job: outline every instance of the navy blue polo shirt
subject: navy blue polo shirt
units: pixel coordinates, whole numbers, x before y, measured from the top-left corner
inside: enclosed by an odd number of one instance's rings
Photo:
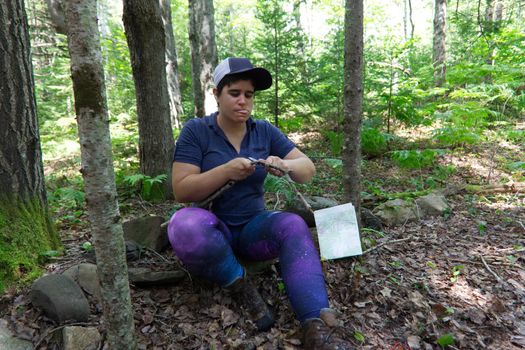
[[[173,160],[179,162],[192,164],[198,166],[203,173],[238,157],[252,157],[256,159],[265,159],[271,155],[284,158],[296,145],[290,140],[277,128],[266,121],[249,118],[247,122],[247,133],[242,141],[239,154],[227,138],[217,123],[217,112],[202,118],[194,118],[185,124],[177,140]],[[228,225],[239,225],[247,223],[253,216],[265,210],[263,184],[267,173],[263,166],[257,166],[255,172],[244,180],[238,182],[220,197],[214,200],[212,210],[218,217]]]

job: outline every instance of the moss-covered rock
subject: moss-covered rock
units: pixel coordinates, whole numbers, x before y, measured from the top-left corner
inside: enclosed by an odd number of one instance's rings
[[[41,265],[43,256],[46,252],[59,249],[60,241],[56,230],[44,206],[37,201],[27,202],[2,198],[0,202],[0,293],[8,286],[14,283],[24,284],[34,280],[41,275],[42,271]]]

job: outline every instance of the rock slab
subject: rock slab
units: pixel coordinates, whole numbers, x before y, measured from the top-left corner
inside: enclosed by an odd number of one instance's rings
[[[158,216],[147,216],[130,220],[123,223],[124,237],[126,241],[133,241],[143,247],[149,248],[159,252],[165,249],[169,243],[167,235],[167,227],[161,227],[162,223],[166,221],[165,218]]]
[[[34,282],[31,288],[30,297],[33,305],[42,309],[45,315],[61,325],[64,321],[87,322],[90,314],[89,305],[87,299],[80,288],[73,279],[65,275],[52,274],[40,278]]]
[[[294,201],[284,209],[287,211],[297,214],[303,218],[309,227],[315,227],[315,222],[314,215],[309,209],[305,207],[304,203],[297,197],[295,197]],[[339,203],[333,199],[317,196],[304,196],[307,203],[311,206],[312,210],[316,210],[323,209],[339,205]]]
[[[176,284],[186,277],[186,273],[180,270],[160,271],[153,271],[147,268],[128,268],[128,277],[130,282],[138,286],[146,286],[167,285],[171,285]]]
[[[100,344],[101,340],[101,336],[97,328],[93,327],[70,326],[63,328],[62,332],[63,346],[63,350],[95,350],[99,349]]]
[[[33,350],[33,344],[29,341],[20,339],[15,337],[9,329],[7,325],[8,325],[7,321],[3,319],[0,319],[0,349],[5,350]]]
[[[388,226],[393,226],[401,224],[418,219],[418,217],[415,204],[406,201],[401,199],[394,199],[381,204],[373,210],[373,214],[380,218],[381,222],[385,223]]]
[[[94,264],[86,263],[82,263],[71,267],[62,273],[72,278],[86,293],[97,298],[100,302],[101,298],[101,293],[100,284],[97,272],[97,266]]]

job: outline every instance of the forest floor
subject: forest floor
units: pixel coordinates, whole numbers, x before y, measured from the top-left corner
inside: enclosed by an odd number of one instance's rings
[[[367,230],[362,232],[364,248],[378,247],[360,257],[323,262],[331,306],[340,312],[346,336],[357,349],[409,350],[419,349],[525,349],[525,193],[518,192],[471,194],[460,191],[447,197],[451,210],[442,217],[434,217],[393,227],[385,227],[382,232]],[[228,293],[217,287],[189,278],[175,287],[131,288],[138,340],[142,349],[301,349],[299,324],[295,319],[282,286],[278,262],[262,273],[253,277],[264,297],[274,309],[276,324],[269,332],[257,333],[253,325],[238,308]],[[433,169],[404,170],[398,167],[387,157],[367,159],[363,168],[364,191],[388,193],[416,191],[428,185],[428,180],[434,177],[438,186],[497,183],[513,179],[513,175],[506,172],[500,160],[519,161],[525,151],[525,146],[493,144],[454,149],[438,159],[442,166],[453,166],[456,170],[439,178]],[[7,314],[16,333],[22,337],[40,344],[40,349],[55,349],[53,335],[58,328],[29,303],[28,289],[9,296],[10,304]],[[49,272],[59,272],[86,259],[79,245],[90,239],[88,225],[82,222],[74,225],[61,225],[61,233],[66,251],[65,256],[47,267]],[[313,157],[318,169],[317,181],[308,188],[314,195],[329,194],[342,202],[340,173],[321,158]],[[150,214],[169,215],[174,203],[155,205],[138,200],[126,202],[125,219]],[[176,257],[168,250],[161,256],[147,252],[134,266],[145,266],[161,269],[180,267]],[[315,132],[302,141],[308,154],[326,146]],[[92,318],[90,322],[103,332],[104,327],[100,322],[100,307],[92,304]],[[402,242],[381,244],[405,238]]]

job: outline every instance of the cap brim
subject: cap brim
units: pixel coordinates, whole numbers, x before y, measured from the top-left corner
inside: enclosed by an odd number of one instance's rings
[[[251,77],[254,85],[255,90],[259,91],[269,89],[272,85],[272,77],[270,72],[264,68],[257,67],[255,68],[249,68],[242,70],[237,71],[227,75],[235,75],[240,74],[247,75]]]

